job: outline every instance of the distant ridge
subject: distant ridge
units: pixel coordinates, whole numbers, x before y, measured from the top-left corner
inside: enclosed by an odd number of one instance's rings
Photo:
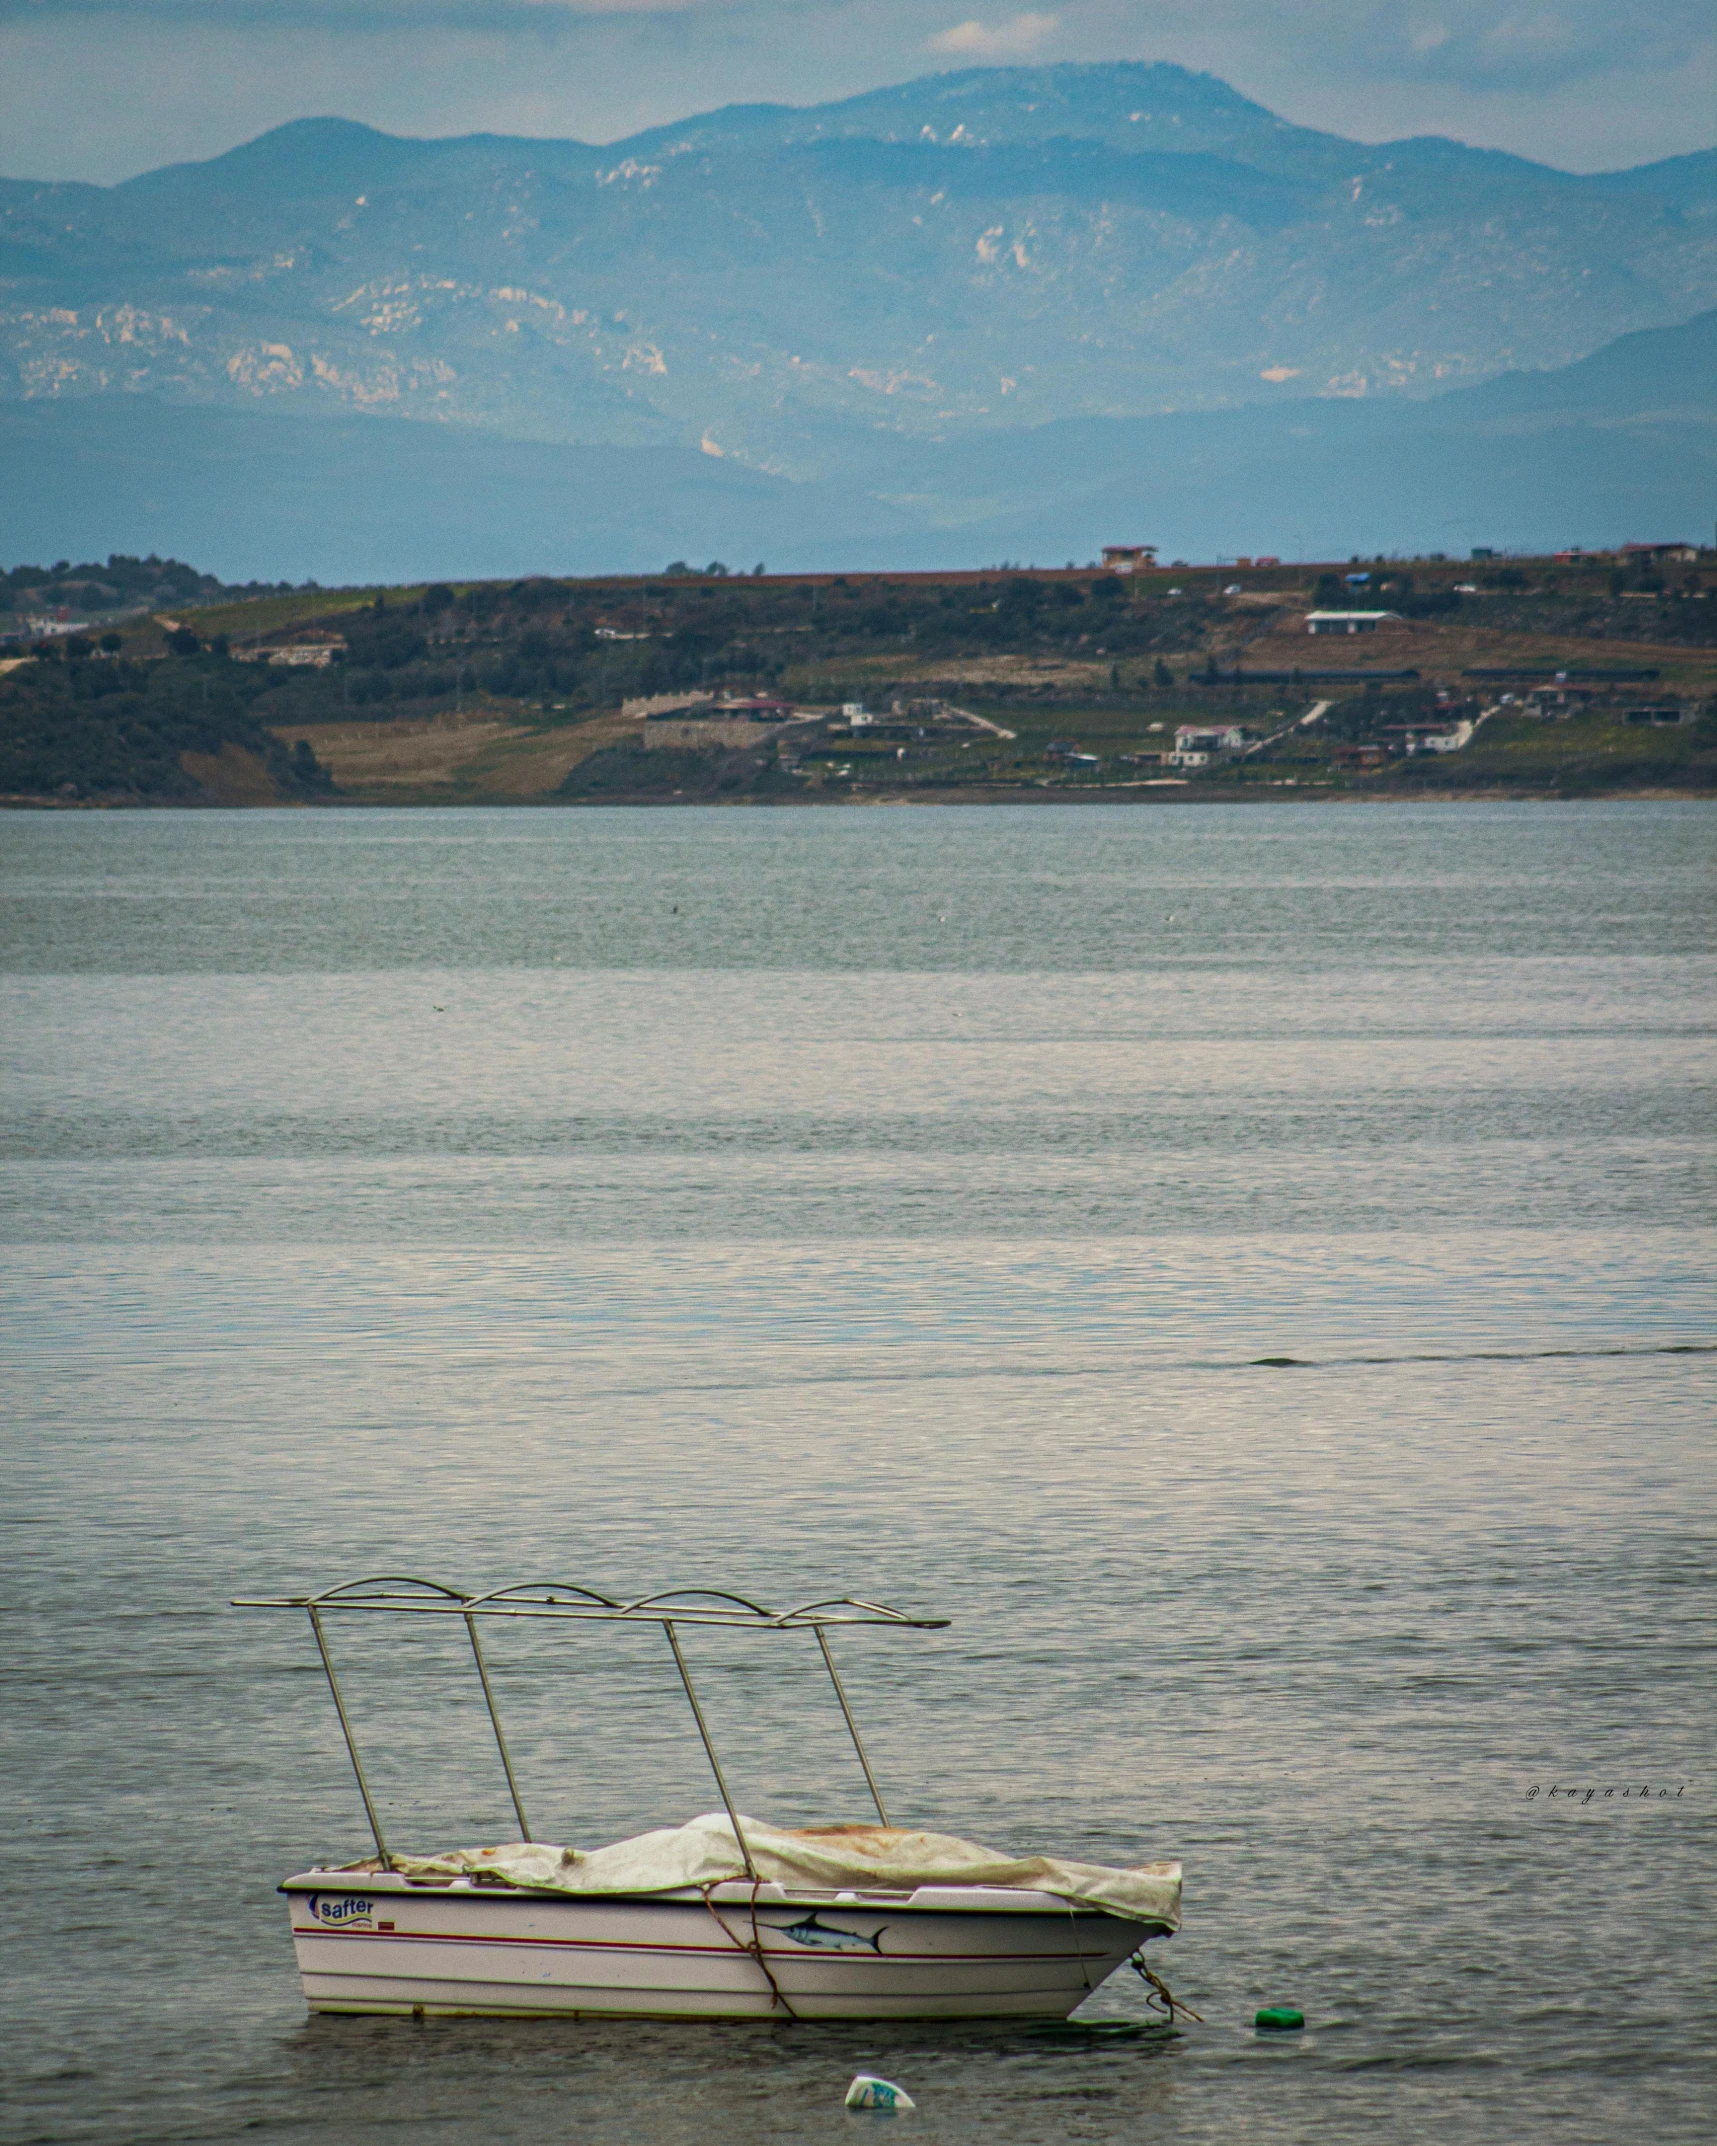
[[[485,135],[415,142],[337,116],[299,120],[205,162],[170,166],[110,188],[0,180],[0,432],[16,481],[0,501],[0,550],[154,548],[214,559],[237,578],[641,567],[692,550],[829,564],[1081,556],[1136,527],[1184,554],[1571,542],[1710,519],[1711,308],[1717,305],[1717,150],[1585,177],[1433,137],[1368,147],[1289,123],[1210,75],[1148,62],[956,70],[816,107],[734,106],[606,145]]]
[[[776,569],[963,566],[1089,558],[1103,542],[1151,538],[1171,557],[1206,559],[1267,551],[1290,557],[1344,557],[1354,551],[1463,551],[1477,542],[1542,552],[1570,542],[1596,546],[1645,535],[1708,536],[1717,492],[1717,418],[1707,384],[1717,372],[1717,310],[1681,327],[1633,334],[1565,370],[1505,376],[1427,403],[1302,401],[1271,408],[1138,419],[1080,419],[942,444],[876,443],[872,485],[796,483],[680,448],[567,447],[509,440],[471,429],[202,409],[139,397],[0,404],[0,563],[125,552],[197,555],[230,580],[290,578],[336,583],[459,576],[659,570],[673,556]]]
[[[1632,331],[1669,326],[1717,303],[1717,151],[1591,178],[1434,138],[1368,146],[1288,123],[1211,75],[1146,62],[957,70],[816,107],[734,106],[606,145],[485,135],[417,142],[332,117],[299,120],[205,162],[167,167],[110,188],[0,181],[0,399],[136,395],[216,408],[432,420],[565,444],[676,446],[793,478],[873,486],[875,442],[946,444],[1003,429],[1333,397],[1420,399],[1506,372],[1566,365]]]

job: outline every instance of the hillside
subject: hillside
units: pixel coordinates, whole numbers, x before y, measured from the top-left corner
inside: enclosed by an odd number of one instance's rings
[[[212,558],[227,580],[353,581],[658,570],[671,557],[831,571],[1088,560],[1105,540],[1154,539],[1169,559],[1465,550],[1478,543],[1534,551],[1708,531],[1717,494],[1717,311],[1681,327],[1638,332],[1565,369],[1505,376],[1426,401],[1299,398],[1270,408],[1078,420],[931,442],[830,428],[831,477],[802,483],[682,448],[571,447],[509,440],[476,428],[402,424],[337,413],[311,418],[172,404],[144,395],[0,403],[0,555],[51,559],[126,550]]]
[[[7,660],[0,682],[0,797],[36,805],[594,802],[927,800],[1155,801],[1258,796],[1717,794],[1717,552],[1694,561],[1374,562],[1368,569],[1210,568],[1143,573],[737,576],[676,570],[657,578],[421,585],[384,591],[292,591],[204,605],[177,621],[135,619],[103,638],[74,637]],[[1306,609],[1334,604],[1390,614],[1364,637],[1308,635]],[[1219,732],[1205,759],[1170,758],[1186,724]],[[718,697],[761,696],[762,713],[724,714]]]
[[[301,121],[207,163],[174,167],[113,187],[0,183],[0,395],[11,401],[145,396],[208,408],[418,417],[567,445],[676,446],[803,480],[859,480],[894,440],[952,445],[1002,429],[1329,396],[1412,399],[1510,370],[1563,366],[1636,329],[1670,326],[1717,302],[1717,154],[1586,178],[1434,139],[1368,148],[1286,123],[1213,79],[1161,64],[971,70],[800,112],[768,106],[721,112],[602,149],[567,141],[401,141],[344,120]]]
[[[1303,557],[1395,549],[1467,549],[1476,544],[1538,552],[1577,543],[1591,549],[1660,532],[1709,533],[1717,495],[1717,310],[1677,328],[1638,332],[1565,369],[1506,375],[1423,402],[1308,399],[1268,409],[1061,422],[1002,440],[981,437],[915,452],[911,480],[918,498],[958,530],[966,555],[1052,558],[1085,545],[1087,531],[1139,524],[1189,558],[1274,550]]]

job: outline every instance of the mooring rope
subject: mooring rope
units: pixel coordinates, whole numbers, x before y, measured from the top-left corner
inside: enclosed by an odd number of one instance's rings
[[[757,1912],[757,1899],[762,1880],[753,1875],[749,1907],[752,1932],[752,1941],[748,1944],[733,1932],[715,1906],[712,1895],[716,1885],[727,1881],[718,1879],[700,1887],[705,1906],[730,1942],[742,1953],[753,1957],[770,1988],[773,2006],[778,2005],[791,2020],[798,2017],[780,1988],[765,1958]]]
[[[1087,1996],[1092,1993],[1093,1986],[1083,1950],[1082,1939],[1079,1931],[1077,1905],[1071,1900],[1067,1900],[1067,1905],[1083,1982]]]
[[[1142,1950],[1131,1956],[1128,1963],[1147,1986],[1146,2004],[1169,2025],[1173,2025],[1181,2013],[1202,2025],[1202,2017],[1188,2005],[1177,1999],[1164,1981],[1147,1965]]]

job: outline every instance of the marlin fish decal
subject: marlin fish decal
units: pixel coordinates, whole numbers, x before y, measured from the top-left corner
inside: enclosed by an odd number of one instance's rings
[[[800,1945],[813,1949],[844,1951],[868,1948],[880,1956],[881,1950],[880,1940],[884,1926],[868,1937],[855,1931],[826,1925],[820,1921],[818,1911],[813,1910],[795,1924],[775,1926],[781,1935]]]

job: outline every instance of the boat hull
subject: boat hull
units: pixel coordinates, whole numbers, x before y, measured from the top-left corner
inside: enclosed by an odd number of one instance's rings
[[[390,1874],[311,1873],[285,1883],[304,1994],[311,2011],[372,2014],[830,2020],[1064,2018],[1147,1938],[1165,1931],[1036,1893],[998,1888],[921,1888],[910,1894],[841,1893],[732,1882],[702,1892],[588,1897],[451,1882],[428,1886]]]

